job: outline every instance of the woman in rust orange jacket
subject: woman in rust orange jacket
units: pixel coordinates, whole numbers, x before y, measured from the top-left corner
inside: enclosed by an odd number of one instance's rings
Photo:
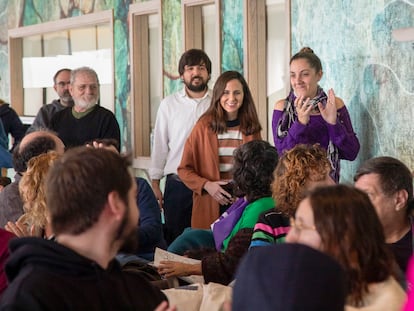
[[[192,228],[207,229],[232,202],[232,195],[226,186],[231,180],[231,174],[233,151],[240,145],[252,140],[261,139],[261,127],[251,93],[245,80],[241,74],[235,71],[227,71],[220,75],[215,84],[211,103],[209,108],[196,124],[186,142],[181,162],[178,168],[179,177],[193,192],[193,203],[191,224]]]

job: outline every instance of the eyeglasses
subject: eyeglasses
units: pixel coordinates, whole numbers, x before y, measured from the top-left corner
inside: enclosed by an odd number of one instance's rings
[[[63,81],[59,82],[55,84],[58,85],[60,87],[65,87],[65,86],[70,84],[70,81],[65,82]]]
[[[311,230],[316,231],[316,227],[314,226],[308,226],[302,223],[298,223],[295,218],[291,217],[290,218],[290,227],[298,231],[299,232],[305,230]]]

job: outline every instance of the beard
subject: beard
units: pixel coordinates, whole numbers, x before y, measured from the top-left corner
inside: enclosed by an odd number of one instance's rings
[[[129,214],[130,213],[126,212],[123,218],[119,227],[116,235],[115,240],[122,241],[122,243],[120,247],[119,252],[133,254],[137,252],[138,248],[138,227],[133,225],[129,221]]]
[[[94,100],[87,101],[83,99],[78,99],[76,102],[76,106],[77,106],[85,110],[87,110],[93,107],[98,103],[99,97],[98,97]]]
[[[63,93],[61,97],[60,96],[61,101],[66,102],[64,103],[72,102],[72,97],[70,93],[68,92],[70,91],[67,91]]]
[[[190,90],[194,92],[200,92],[205,91],[208,86],[208,80],[206,81],[204,81],[202,77],[196,76],[197,77],[193,77],[190,82],[184,81],[183,81],[186,87]],[[193,85],[192,82],[193,80],[198,79],[196,78],[201,79],[199,80],[203,82],[197,85]]]

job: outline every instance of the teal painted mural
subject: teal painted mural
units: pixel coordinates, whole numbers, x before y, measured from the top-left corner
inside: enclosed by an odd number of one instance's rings
[[[221,64],[222,71],[235,70],[243,74],[243,0],[235,0],[233,1],[222,1],[222,35],[222,66]]]
[[[129,29],[127,24],[129,0],[116,0],[114,4],[114,49],[115,87],[115,114],[121,129],[121,144],[124,150],[131,150],[131,136],[130,125],[131,119],[130,84],[129,40]]]
[[[292,0],[291,12],[292,20],[292,53],[296,53],[302,46],[310,46],[321,59],[324,67],[324,75],[320,85],[327,89],[332,87],[338,96],[342,98],[349,109],[353,124],[361,144],[361,150],[355,162],[342,161],[342,181],[351,181],[355,171],[362,161],[375,156],[386,155],[398,158],[406,163],[412,171],[414,167],[414,150],[412,142],[414,110],[414,50],[413,42],[397,42],[392,35],[392,31],[397,28],[414,27],[414,3],[407,1],[388,1],[372,0],[350,1],[322,1]]]
[[[181,0],[164,0],[162,4],[162,19],[163,29],[162,27],[163,35],[163,57],[164,89],[164,96],[174,93],[182,87],[181,80],[178,71],[178,62],[180,57],[183,52],[183,44],[181,22],[182,24],[181,7]]]

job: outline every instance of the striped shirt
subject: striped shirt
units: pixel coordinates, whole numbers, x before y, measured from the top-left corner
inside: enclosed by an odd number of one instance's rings
[[[272,209],[265,212],[260,215],[256,224],[254,230],[251,242],[250,247],[263,246],[279,243],[285,243],[285,238],[290,228],[290,222],[288,217],[274,209]]]
[[[239,121],[235,120],[236,121],[229,121],[227,131],[221,134],[218,134],[218,142],[219,146],[218,151],[219,157],[220,175],[220,179],[224,180],[227,179],[231,179],[232,177],[231,171],[233,166],[233,156],[234,150],[238,148],[242,143],[242,134],[240,130]]]

